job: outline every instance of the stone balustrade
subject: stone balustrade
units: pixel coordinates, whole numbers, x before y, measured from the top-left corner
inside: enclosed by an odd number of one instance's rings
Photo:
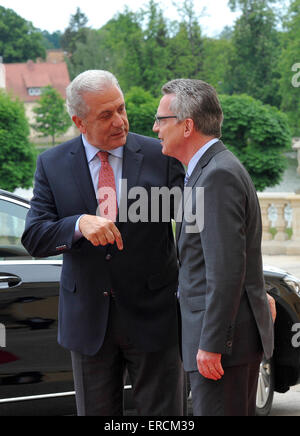
[[[262,213],[263,233],[262,249],[264,254],[272,254],[276,255],[280,254],[291,255],[300,255],[300,195],[292,193],[267,193],[258,193]]]
[[[294,138],[293,140],[293,144],[292,146],[293,150],[297,151],[297,156],[298,164],[297,173],[300,174],[300,138]]]

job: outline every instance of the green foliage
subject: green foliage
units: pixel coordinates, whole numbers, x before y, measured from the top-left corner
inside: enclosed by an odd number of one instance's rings
[[[225,38],[216,39],[210,38],[205,38],[203,46],[203,67],[202,80],[207,82],[214,86],[218,93],[228,93],[231,89],[231,82],[226,80],[225,81],[226,74],[230,67],[230,61],[233,51],[232,41]]]
[[[69,25],[61,37],[61,44],[63,49],[71,55],[75,50],[77,42],[86,42],[87,27],[88,19],[82,11],[77,7],[75,15],[71,15]]]
[[[65,107],[65,100],[61,96],[57,90],[50,86],[46,86],[43,90],[42,96],[36,106],[33,110],[36,115],[36,123],[32,127],[37,131],[41,133],[40,137],[46,137],[51,136],[53,146],[55,143],[55,138],[58,134],[62,134],[66,132],[72,123]]]
[[[46,49],[60,49],[61,45],[61,41],[62,35],[61,31],[56,31],[52,33],[49,32],[45,30],[46,31],[42,31],[43,39],[44,39],[43,43]]]
[[[280,182],[285,168],[285,159],[283,152],[291,148],[291,135],[288,123],[287,117],[274,107],[264,105],[259,101],[252,98],[246,95],[234,96],[227,96],[223,95],[220,98],[224,114],[223,137],[224,142],[246,167],[258,191],[261,191],[269,186],[273,186]]]
[[[33,27],[32,23],[28,22],[15,13],[12,9],[7,9],[1,6],[0,7],[0,54],[3,58],[5,63],[24,62],[28,61],[30,59],[35,60],[39,57],[45,58],[46,52],[43,43],[43,37],[41,33]]]
[[[201,73],[203,62],[203,40],[198,18],[194,12],[192,0],[186,0],[179,6],[181,18],[180,22],[171,22],[165,18],[164,14],[158,3],[153,0],[149,0],[148,4],[137,13],[133,13],[126,7],[122,13],[119,13],[104,26],[96,32],[89,29],[85,29],[86,38],[82,41],[77,41],[69,61],[69,67],[71,78],[73,78],[82,71],[95,68],[106,69],[114,73],[118,78],[122,89],[126,92],[133,86],[139,86],[157,96],[159,95],[161,86],[167,81],[174,78],[183,76],[193,78],[201,78]]]
[[[281,77],[280,82],[280,90],[282,98],[281,105],[281,109],[287,114],[295,136],[300,136],[300,90],[299,86],[300,82],[299,75],[296,85],[292,83],[293,79],[300,67],[300,0],[293,0],[291,4],[287,15],[285,19],[285,27],[286,31],[283,35],[282,42],[282,53],[279,66],[280,66]],[[292,71],[293,66],[298,64],[297,70]]]
[[[257,99],[259,99],[265,103],[278,106],[280,103],[280,98],[278,94],[278,83],[279,75],[277,69],[278,63],[280,56],[280,48],[278,32],[276,27],[277,23],[277,18],[270,4],[271,0],[231,0],[231,5],[236,7],[238,3],[242,10],[242,15],[235,23],[232,41],[233,49],[230,59],[229,67],[227,71],[227,80],[231,86],[231,93],[246,93]]]
[[[22,103],[14,100],[4,92],[0,90],[0,187],[5,190],[14,191],[17,187],[28,188],[32,186],[36,157],[36,153],[34,147],[29,141],[29,125],[25,115],[24,107]]]
[[[127,113],[130,125],[130,130],[141,135],[157,137],[152,130],[154,122],[154,117],[156,113],[159,101],[159,99],[152,96],[149,92],[145,91],[141,88],[137,87],[133,87],[125,96],[126,106]]]

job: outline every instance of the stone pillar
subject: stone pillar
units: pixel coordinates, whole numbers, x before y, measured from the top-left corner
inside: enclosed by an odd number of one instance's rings
[[[261,202],[260,206],[261,206],[262,221],[263,231],[262,238],[264,241],[268,241],[272,240],[272,236],[269,230],[270,224],[269,218],[268,214],[269,204],[265,202]]]
[[[294,141],[292,148],[296,151],[297,151],[297,154],[298,164],[297,172],[300,176],[300,139],[298,138],[297,137]]]

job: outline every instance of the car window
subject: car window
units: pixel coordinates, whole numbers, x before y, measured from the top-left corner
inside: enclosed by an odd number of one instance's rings
[[[12,202],[1,199],[0,202],[0,260],[13,259],[21,259],[19,258],[27,259],[31,257],[21,243],[21,239],[24,229],[26,216],[29,209],[13,202]]]

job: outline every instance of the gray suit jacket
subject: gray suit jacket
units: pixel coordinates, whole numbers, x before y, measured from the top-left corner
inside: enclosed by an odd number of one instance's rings
[[[192,199],[193,213],[202,213],[196,207],[195,188],[204,187],[204,229],[195,233],[187,233],[187,221],[183,218],[182,223],[177,223],[177,244],[180,267],[179,286],[183,333],[183,358],[186,371],[197,370],[196,356],[198,349],[222,354],[223,366],[239,365],[257,359],[263,349],[267,358],[271,358],[274,343],[272,319],[264,286],[261,249],[262,230],[260,208],[255,189],[248,173],[238,159],[219,141],[212,146],[199,161],[189,180],[187,187],[192,187],[193,194]]]

